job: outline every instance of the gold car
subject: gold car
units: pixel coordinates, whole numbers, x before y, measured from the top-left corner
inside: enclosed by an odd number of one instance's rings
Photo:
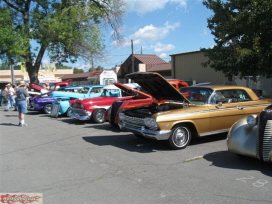
[[[119,127],[123,130],[132,132],[138,137],[144,137],[159,140],[167,140],[172,149],[184,149],[190,142],[192,137],[198,137],[227,132],[232,125],[239,119],[251,114],[257,114],[272,103],[272,99],[259,99],[251,89],[241,86],[230,86],[214,85],[198,86],[182,87],[179,92],[161,76],[157,73],[141,72],[126,75],[155,98],[158,102],[151,105],[125,109],[119,114],[120,120]]]

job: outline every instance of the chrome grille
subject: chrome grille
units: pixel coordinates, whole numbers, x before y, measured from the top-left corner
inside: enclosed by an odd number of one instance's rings
[[[85,116],[88,115],[85,109],[73,108],[71,108],[71,110],[72,112],[77,114],[81,116]]]
[[[144,119],[142,118],[128,116],[124,115],[124,119],[123,121],[126,125],[135,126],[145,126],[144,121]]]
[[[272,120],[268,120],[266,125],[265,128],[263,140],[263,160],[265,161],[269,161],[272,148]]]

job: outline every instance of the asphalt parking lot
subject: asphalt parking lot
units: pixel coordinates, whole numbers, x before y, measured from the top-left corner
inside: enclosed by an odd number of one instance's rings
[[[226,140],[226,134],[222,134],[193,140],[186,149],[174,151],[169,149],[164,142],[143,139],[139,139],[127,132],[121,132],[116,128],[111,127],[108,123],[100,124],[85,123],[68,118],[51,118],[47,115],[36,112],[29,112],[26,116],[26,122],[30,125],[26,127],[18,127],[17,112],[12,110],[5,112],[4,107],[0,107],[1,156],[0,160],[1,170],[0,193],[43,193],[43,204],[94,204],[131,204],[142,203],[149,204],[194,203],[199,204],[238,203],[272,203],[272,165],[250,158],[237,156],[227,151]]]

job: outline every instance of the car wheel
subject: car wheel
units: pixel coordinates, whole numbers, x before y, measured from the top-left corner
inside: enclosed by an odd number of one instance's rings
[[[191,140],[192,135],[190,130],[189,128],[185,126],[179,125],[180,126],[175,126],[172,130],[170,136],[168,140],[169,144],[172,149],[182,149],[186,148],[189,144]]]
[[[43,113],[50,114],[52,110],[52,104],[46,104],[44,107],[43,111],[45,112]]]
[[[67,108],[69,109],[66,111],[66,116],[69,117],[71,116],[71,111],[72,113],[71,108]]]
[[[93,122],[98,123],[103,123],[105,120],[104,116],[106,111],[103,109],[96,109],[94,112],[93,110],[92,117]]]

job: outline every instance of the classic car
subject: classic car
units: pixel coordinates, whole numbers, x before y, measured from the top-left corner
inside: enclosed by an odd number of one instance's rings
[[[126,76],[138,84],[155,98],[159,102],[145,106],[124,109],[119,115],[120,121],[119,126],[122,130],[126,130],[132,132],[137,136],[159,140],[166,140],[172,149],[184,149],[190,142],[192,137],[198,137],[211,135],[228,131],[232,124],[239,119],[248,115],[258,113],[272,102],[272,99],[259,99],[251,89],[241,86],[230,86],[214,85],[198,86],[182,87],[179,92],[161,76],[157,73],[140,72],[129,74]],[[165,103],[159,103],[164,100],[168,100]]]
[[[84,87],[77,90],[72,91],[77,93],[69,93],[65,95],[64,95],[59,92],[53,92],[53,97],[55,97],[55,101],[54,99],[52,103],[52,108],[51,115],[56,117],[60,115],[66,115],[68,116],[70,109],[70,104],[73,103],[74,100],[79,99],[90,98],[99,97],[101,94],[103,90],[104,85],[94,85],[90,86],[84,86]],[[59,88],[60,91],[66,88]],[[63,96],[61,97],[58,96]]]
[[[39,111],[47,114],[51,112],[51,104],[54,99],[50,96],[51,92],[48,92],[48,93],[36,95],[35,97],[29,98],[29,105],[28,110]]]
[[[145,93],[140,94],[135,92],[135,89],[140,87],[138,85],[133,83],[129,84],[114,83],[114,85],[111,85],[104,87],[102,93],[100,97],[86,99],[82,99],[76,100],[74,102],[71,106],[71,110],[68,115],[72,118],[80,120],[90,120],[96,123],[102,123],[105,121],[104,117],[106,109],[109,108],[114,101],[119,100],[124,100],[132,98],[132,96],[136,93],[138,98],[140,99],[144,97],[145,98]]]
[[[99,93],[92,93],[91,91],[92,89],[98,87],[103,89],[104,85],[79,85],[77,86],[69,86],[60,88],[60,91],[52,91],[30,99],[30,105],[29,110],[40,111],[49,114],[52,112],[52,102],[57,99],[64,99],[68,100],[80,98],[85,98],[99,95]]]
[[[135,90],[136,93],[133,95],[135,96],[130,99],[126,100],[120,100],[114,101],[112,105],[106,110],[105,115],[105,121],[107,121],[113,126],[118,126],[119,120],[119,116],[118,118],[119,112],[120,112],[124,109],[129,108],[146,105],[149,105],[155,102],[155,103],[159,103],[153,97],[148,94],[144,94],[144,96],[142,92],[143,91]],[[182,87],[187,87],[189,86],[188,83],[182,80],[176,79],[166,79],[172,86],[179,90]],[[141,98],[138,97],[138,95],[141,95]],[[163,102],[165,101],[161,101],[161,103]]]
[[[239,155],[249,156],[266,162],[272,162],[272,105],[268,106],[268,107],[261,111],[261,113],[257,115],[250,115],[239,120],[233,124],[228,133],[227,138],[227,146],[229,151]]]
[[[62,87],[65,87],[70,86],[70,82],[73,80],[71,79],[61,82],[57,82],[52,84],[50,84],[50,86],[49,90],[51,91],[55,91]],[[30,83],[29,86],[30,91],[29,89],[29,91],[34,92],[40,92],[42,88],[42,86]]]

